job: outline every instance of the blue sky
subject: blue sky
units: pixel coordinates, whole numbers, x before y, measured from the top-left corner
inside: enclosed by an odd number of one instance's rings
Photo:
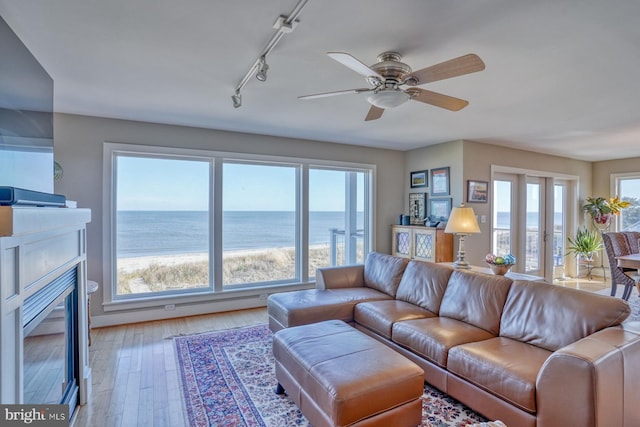
[[[120,156],[118,160],[118,210],[207,210],[209,193],[208,185],[210,163],[205,161],[183,160],[156,158],[152,159]],[[254,165],[226,163],[223,170],[223,210],[295,211],[295,167],[277,167],[265,165]],[[312,170],[310,174],[310,196],[309,207],[311,211],[344,211],[344,173],[336,171]],[[362,204],[361,196],[358,204]]]
[[[208,210],[209,161],[204,161],[129,157],[119,156],[118,161],[118,210]],[[294,211],[295,207],[295,167],[278,167],[267,165],[254,165],[227,163],[224,166],[223,210]],[[311,211],[344,211],[344,173],[337,171],[314,169],[310,173],[310,196],[309,207]],[[623,194],[640,199],[640,180],[624,180]],[[496,202],[499,212],[509,211],[509,198],[497,198]],[[359,193],[358,202],[358,210],[362,210],[363,198]],[[362,179],[358,187],[362,193]],[[506,184],[499,182],[498,186]]]

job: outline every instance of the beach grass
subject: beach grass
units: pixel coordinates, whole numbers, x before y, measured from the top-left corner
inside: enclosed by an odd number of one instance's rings
[[[209,263],[205,254],[193,254],[189,255],[148,257],[144,260],[136,259],[134,263],[127,259],[118,260],[118,294],[122,295],[137,293],[156,292],[185,289],[204,288],[209,287]],[[223,286],[239,284],[295,280],[295,248],[272,248],[260,250],[229,252],[223,253]],[[309,248],[309,275],[315,275],[316,268],[330,266],[330,250],[328,245],[320,245]],[[338,253],[338,259],[342,259],[341,253]]]

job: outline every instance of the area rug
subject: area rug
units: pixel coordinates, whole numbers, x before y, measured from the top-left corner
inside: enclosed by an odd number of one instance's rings
[[[625,322],[634,321],[640,321],[640,297],[637,290],[635,288],[631,294],[628,301],[627,301],[631,309],[631,313]],[[617,286],[616,297],[621,298],[622,294],[624,290],[624,286]],[[597,292],[598,294],[610,296],[610,289],[605,289]]]
[[[182,384],[182,388],[189,425],[195,427],[219,426],[230,427],[252,427],[256,426],[273,427],[306,427],[310,425],[289,397],[276,395],[273,390],[276,384],[272,346],[272,334],[266,324],[203,334],[174,338]],[[461,427],[486,420],[455,400],[426,385],[423,398],[423,427]]]

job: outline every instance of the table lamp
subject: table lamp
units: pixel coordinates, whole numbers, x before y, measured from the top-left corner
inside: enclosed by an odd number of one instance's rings
[[[480,233],[480,229],[477,222],[475,214],[472,208],[468,207],[464,207],[464,203],[460,205],[462,206],[453,208],[445,228],[445,233],[450,233],[455,234],[459,237],[458,258],[454,263],[454,267],[460,269],[471,269],[470,265],[465,260],[464,237],[470,234]]]

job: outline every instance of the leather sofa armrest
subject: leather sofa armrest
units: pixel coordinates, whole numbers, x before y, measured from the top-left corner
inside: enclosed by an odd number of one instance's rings
[[[334,289],[343,288],[364,287],[364,265],[352,265],[350,266],[330,267],[320,268],[316,269],[316,289]]]
[[[538,375],[536,383],[537,427],[566,426],[570,425],[591,426],[617,426],[640,425],[640,411],[637,411],[637,404],[640,400],[640,354],[640,335],[636,332],[631,332],[621,327],[610,327],[588,336],[553,353],[545,362]]]

